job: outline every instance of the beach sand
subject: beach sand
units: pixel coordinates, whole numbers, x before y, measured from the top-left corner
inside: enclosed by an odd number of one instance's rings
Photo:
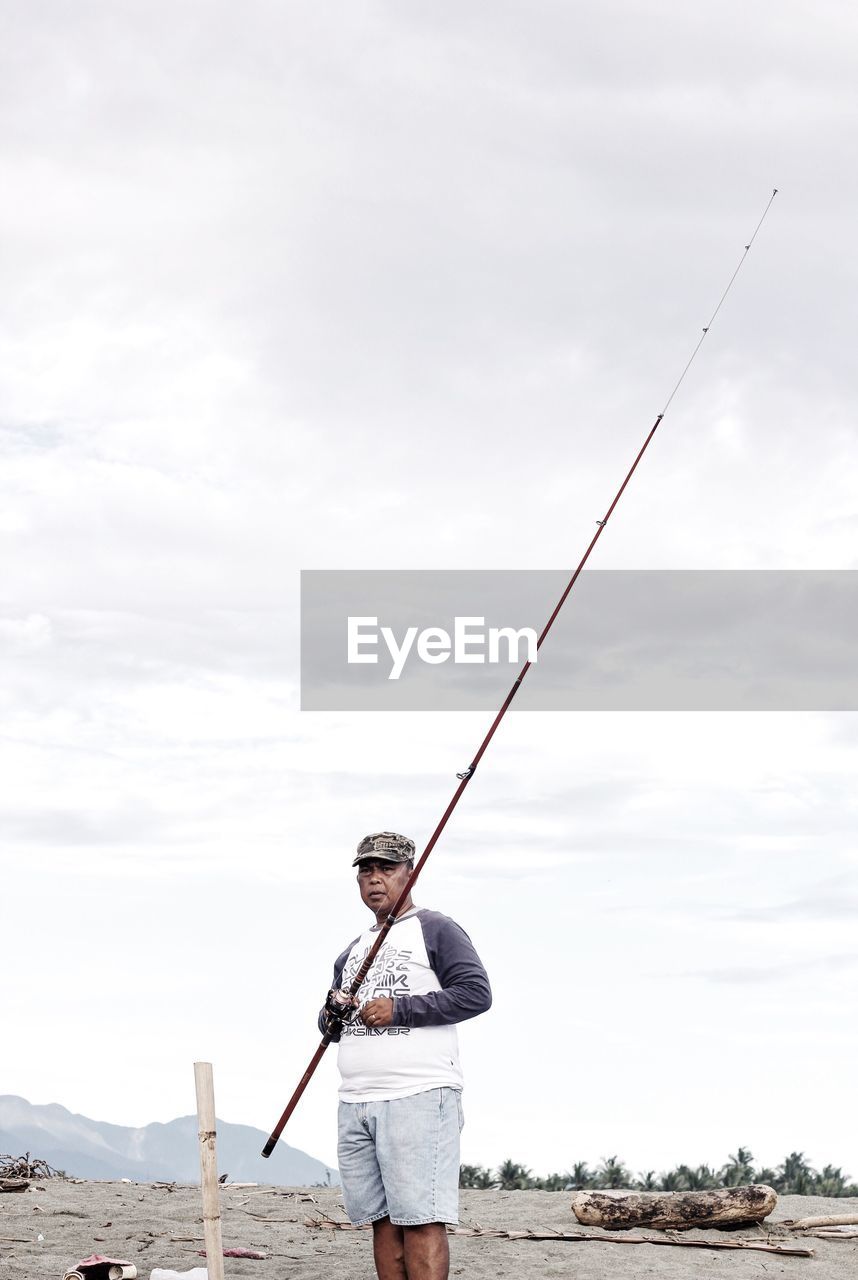
[[[155,1266],[184,1271],[203,1264],[196,1251],[203,1248],[199,1186],[180,1185],[171,1190],[151,1184],[51,1180],[33,1183],[28,1191],[0,1196],[0,1280],[59,1280],[67,1267],[94,1252],[131,1260],[146,1279]],[[578,1243],[451,1237],[451,1275],[483,1280],[519,1277],[574,1277],[578,1280],[634,1280],[652,1276],[675,1280],[728,1280],[769,1280],[773,1277],[806,1277],[810,1280],[858,1280],[858,1240],[833,1241],[792,1236],[776,1224],[780,1220],[818,1214],[858,1212],[858,1200],[784,1196],[765,1226],[731,1233],[691,1231],[687,1238],[725,1240],[739,1237],[798,1244],[815,1250],[811,1259],[749,1251],[723,1251],[615,1243],[594,1239]],[[266,1261],[225,1259],[226,1276],[279,1280],[372,1280],[371,1232],[319,1230],[304,1225],[308,1217],[325,1215],[345,1222],[339,1190],[225,1187],[221,1193],[224,1247],[246,1246],[266,1253]],[[583,1231],[597,1239],[603,1232],[579,1227],[571,1211],[569,1192],[462,1190],[460,1211],[462,1224],[487,1228]]]

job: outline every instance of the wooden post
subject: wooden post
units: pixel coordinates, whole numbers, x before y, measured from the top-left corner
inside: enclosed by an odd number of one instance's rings
[[[202,1202],[207,1271],[209,1280],[224,1280],[224,1270],[216,1148],[216,1126],[212,1066],[206,1062],[196,1062],[194,1066],[199,1132]]]

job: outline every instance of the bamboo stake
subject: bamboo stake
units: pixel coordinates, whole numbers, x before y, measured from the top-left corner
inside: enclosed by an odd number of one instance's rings
[[[208,1280],[224,1280],[223,1251],[219,1199],[216,1146],[216,1125],[212,1065],[205,1062],[195,1062],[194,1066],[199,1132],[202,1203]]]

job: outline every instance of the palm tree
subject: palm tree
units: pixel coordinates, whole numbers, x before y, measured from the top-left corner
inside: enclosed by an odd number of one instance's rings
[[[858,1198],[858,1187],[840,1167],[826,1165],[819,1174],[811,1166],[803,1152],[791,1152],[777,1169],[765,1168],[755,1171],[751,1150],[740,1146],[718,1173],[706,1164],[695,1167],[683,1164],[658,1175],[652,1170],[643,1171],[635,1181],[616,1155],[604,1158],[594,1173],[584,1161],[576,1162],[569,1173],[556,1172],[543,1177],[534,1177],[530,1169],[508,1159],[494,1172],[480,1165],[460,1165],[459,1186],[465,1188],[540,1189],[552,1191],[593,1188],[633,1188],[643,1191],[703,1190],[719,1186],[734,1187],[753,1181],[768,1184],[780,1193]]]
[[[777,1172],[776,1189],[787,1194],[807,1195],[812,1193],[816,1175],[802,1152],[794,1152],[787,1156]]]
[[[578,1162],[573,1164],[571,1172],[567,1176],[567,1184],[576,1190],[580,1190],[592,1185],[595,1179],[586,1162]]]
[[[597,1173],[596,1185],[603,1188],[617,1188],[630,1186],[632,1180],[628,1170],[623,1165],[616,1155],[604,1159]]]
[[[532,1185],[531,1171],[524,1166],[508,1159],[498,1168],[494,1184],[501,1189],[508,1190],[526,1189]]]
[[[728,1162],[722,1169],[720,1175],[721,1185],[725,1187],[735,1187],[745,1185],[754,1181],[753,1156],[749,1149],[740,1146],[735,1154],[728,1157]]]
[[[558,1191],[566,1188],[568,1180],[568,1175],[560,1173],[552,1173],[546,1177],[532,1179],[531,1186],[535,1189],[540,1189],[550,1191]]]
[[[826,1165],[816,1179],[815,1194],[835,1197],[844,1195],[847,1180],[840,1168]]]
[[[493,1183],[491,1171],[481,1166],[464,1164],[460,1166],[459,1181],[459,1187],[464,1188],[489,1189]]]
[[[675,1171],[679,1178],[681,1189],[690,1190],[700,1190],[712,1188],[718,1186],[718,1178],[714,1171],[707,1165],[703,1165],[693,1168],[686,1165],[679,1165]]]

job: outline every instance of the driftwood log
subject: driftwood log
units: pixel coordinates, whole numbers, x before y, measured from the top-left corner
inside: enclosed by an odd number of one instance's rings
[[[802,1230],[820,1227],[828,1227],[858,1225],[858,1214],[852,1213],[851,1214],[831,1215],[808,1217],[797,1220],[785,1220],[780,1224],[793,1230]]]
[[[731,1228],[759,1222],[772,1212],[777,1202],[777,1193],[770,1186],[756,1184],[731,1188],[674,1192],[633,1192],[620,1190],[580,1191],[573,1195],[571,1207],[576,1218],[583,1225],[620,1230],[643,1226],[660,1229],[683,1229],[695,1227]]]

